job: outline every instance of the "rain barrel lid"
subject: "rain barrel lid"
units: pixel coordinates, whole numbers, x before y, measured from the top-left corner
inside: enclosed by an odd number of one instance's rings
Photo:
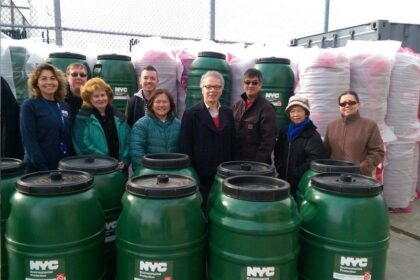
[[[212,52],[207,51],[203,52],[200,52],[198,53],[198,57],[208,57],[219,58],[224,60],[226,59],[226,55],[221,53],[216,52]]]
[[[241,175],[227,178],[223,181],[223,186],[222,188],[223,194],[236,199],[252,201],[257,201],[266,202],[277,201],[285,199],[289,197],[289,190],[290,186],[288,182],[277,178],[271,177],[262,176],[254,175]]]
[[[2,175],[7,175],[15,173],[19,171],[23,171],[24,167],[24,164],[22,160],[13,158],[0,158],[1,174]]]
[[[80,171],[66,171],[55,170],[51,171],[42,171],[28,174],[21,177],[16,184],[16,188],[19,192],[32,195],[46,196],[53,195],[62,195],[76,193],[91,189],[93,182],[93,177],[88,173]]]
[[[251,161],[231,161],[225,162],[220,164],[217,169],[217,174],[222,177],[225,178],[233,176],[242,175],[252,175],[271,176],[275,176],[274,168],[273,166],[263,163]]]
[[[130,179],[127,183],[127,191],[132,194],[138,196],[153,198],[170,198],[183,197],[188,196],[194,194],[197,190],[197,186],[196,182],[193,178],[186,176],[170,174],[149,174],[134,177]]]
[[[186,168],[190,166],[190,163],[189,156],[185,154],[177,153],[157,153],[153,154],[144,155],[142,163],[144,167],[151,168],[157,168],[161,169],[170,168]]]
[[[345,196],[373,196],[377,195],[381,193],[383,189],[383,185],[374,179],[370,177],[356,174],[346,173],[323,173],[315,175],[311,179],[312,187],[332,193]]]
[[[131,57],[130,56],[114,54],[106,54],[102,55],[98,55],[97,58],[99,60],[118,60],[127,61],[131,61]]]
[[[56,53],[51,53],[49,54],[49,58],[71,58],[75,59],[86,60],[86,56],[81,54],[68,52],[54,52]]]
[[[336,172],[349,173],[360,174],[360,169],[359,165],[349,161],[338,160],[326,159],[316,159],[318,160],[313,160],[310,165],[311,170],[312,170],[318,173],[331,172]]]
[[[256,65],[257,64],[262,63],[271,63],[286,64],[290,64],[290,59],[285,58],[269,57],[267,58],[260,58],[255,60]]]
[[[108,173],[116,170],[118,165],[118,161],[114,158],[108,156],[92,155],[85,155],[83,156],[73,156],[64,158],[59,161],[58,168],[61,170],[75,170],[84,171],[92,174],[93,175]]]

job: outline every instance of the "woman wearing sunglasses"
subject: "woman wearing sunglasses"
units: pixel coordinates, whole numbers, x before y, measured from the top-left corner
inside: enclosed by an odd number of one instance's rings
[[[328,124],[324,141],[329,158],[337,160],[345,160],[353,162],[360,165],[361,174],[371,176],[377,165],[382,162],[384,158],[384,145],[377,124],[371,120],[360,116],[359,112],[360,102],[357,93],[353,91],[348,91],[341,94],[338,99],[339,109],[342,117]]]

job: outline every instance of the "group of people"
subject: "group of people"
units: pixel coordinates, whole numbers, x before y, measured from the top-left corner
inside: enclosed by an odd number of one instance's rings
[[[309,167],[311,160],[325,158],[351,161],[360,164],[361,173],[369,176],[384,157],[384,146],[376,123],[360,116],[358,111],[360,104],[357,94],[351,91],[341,94],[337,100],[342,117],[329,125],[323,142],[310,118],[310,105],[308,100],[300,95],[291,96],[285,111],[290,118],[290,124],[276,132],[276,108],[262,96],[263,77],[259,70],[252,68],[244,72],[243,83],[244,92],[239,100],[230,108],[219,102],[225,85],[223,76],[218,71],[208,71],[201,77],[200,86],[203,97],[201,101],[185,111],[181,121],[177,117],[175,103],[169,90],[158,88],[159,80],[156,69],[149,65],[143,69],[139,78],[141,89],[128,100],[125,115],[112,107],[113,93],[111,87],[101,78],[87,79],[87,70],[83,64],[70,64],[65,74],[50,64],[41,64],[30,76],[28,82],[32,97],[24,102],[21,109],[20,126],[24,149],[24,159],[28,172],[56,169],[59,161],[68,155],[107,155],[118,159],[118,168],[126,172],[130,164],[135,169],[141,166],[143,156],[152,153],[166,153],[179,152],[187,154],[190,158],[192,167],[197,171],[200,181],[200,192],[206,202],[218,165],[223,162],[237,160],[261,162],[271,164],[273,159],[279,177],[289,182],[291,186],[291,194],[295,196],[299,179]]]

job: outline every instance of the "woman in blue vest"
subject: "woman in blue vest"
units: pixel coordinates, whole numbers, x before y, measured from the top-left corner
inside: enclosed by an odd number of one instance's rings
[[[133,168],[135,169],[141,165],[143,156],[152,153],[172,153],[179,152],[180,150],[179,138],[181,125],[180,120],[175,117],[175,103],[169,91],[164,89],[157,89],[152,95],[148,104],[148,114],[137,121],[133,127],[130,138],[130,152]]]
[[[26,165],[27,172],[32,172],[46,170],[57,169],[58,162],[67,155],[71,142],[69,116],[69,106],[63,101],[66,94],[66,82],[64,74],[60,70],[49,64],[40,64],[30,75],[28,81],[31,97],[22,104],[20,119],[20,127],[24,149],[24,161]]]
[[[103,80],[99,78],[92,78],[81,88],[81,97],[83,101],[82,107],[76,117],[72,132],[73,145],[75,152],[79,155],[103,155],[110,156],[119,160],[118,169],[122,170],[127,168],[130,162],[128,144],[130,129],[127,124],[125,116],[111,105],[113,98],[113,93],[111,87]]]

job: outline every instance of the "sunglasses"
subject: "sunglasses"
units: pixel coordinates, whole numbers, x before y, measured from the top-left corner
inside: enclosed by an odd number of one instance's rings
[[[75,77],[80,76],[82,78],[86,77],[88,75],[84,73],[74,72],[70,74],[72,77],[77,78]]]
[[[219,90],[223,87],[220,85],[204,85],[203,87],[209,90],[213,89],[215,90]]]
[[[254,86],[259,84],[259,81],[255,80],[251,81],[248,80],[244,81],[245,86],[246,85],[250,85],[250,84],[254,85]]]
[[[357,104],[359,102],[355,101],[347,101],[339,103],[340,107],[345,107],[346,105],[353,106]]]

